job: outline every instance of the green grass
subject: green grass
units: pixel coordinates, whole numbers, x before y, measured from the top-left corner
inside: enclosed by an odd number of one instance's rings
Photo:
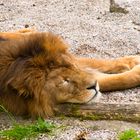
[[[26,140],[37,137],[38,135],[42,133],[47,133],[45,134],[51,135],[55,133],[53,132],[59,129],[59,130],[65,128],[65,126],[59,126],[59,127],[52,123],[47,122],[44,120],[40,118],[35,122],[35,123],[26,125],[20,124],[17,123],[13,115],[9,112],[1,105],[0,106],[0,112],[5,112],[8,116],[10,120],[11,120],[13,125],[11,129],[5,130],[1,130],[0,133],[0,138],[8,139],[13,140]]]
[[[127,130],[123,132],[120,134],[119,135],[119,140],[140,140],[140,136],[139,135],[134,129],[129,129],[131,130]]]
[[[36,123],[32,124],[24,125],[16,124],[15,123],[11,129],[7,130],[0,131],[0,137],[3,138],[18,140],[25,140],[36,137],[41,133],[47,133],[48,135],[54,132],[52,131],[55,130],[57,127],[58,129],[58,127],[51,123],[49,123],[41,119],[38,119]]]

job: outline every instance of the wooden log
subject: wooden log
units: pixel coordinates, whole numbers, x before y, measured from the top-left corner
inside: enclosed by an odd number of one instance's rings
[[[133,104],[116,104],[98,103],[94,103],[92,104],[80,104],[82,105],[76,104],[62,104],[58,106],[57,114],[64,114],[66,116],[74,117],[78,117],[82,119],[99,120],[119,120],[133,122],[140,122],[140,104],[137,103]]]

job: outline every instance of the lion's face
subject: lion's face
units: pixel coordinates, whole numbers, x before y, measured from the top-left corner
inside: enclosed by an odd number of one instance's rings
[[[98,85],[94,76],[93,73],[89,73],[88,71],[82,69],[76,58],[67,51],[68,45],[59,37],[51,33],[32,33],[28,34],[12,33],[1,34],[1,35],[2,40],[0,46],[0,66],[1,64],[0,73],[0,83],[1,85],[0,90],[4,92],[2,92],[3,96],[0,100],[7,106],[7,108],[15,113],[19,113],[19,109],[23,113],[28,113],[32,116],[39,116],[44,117],[54,115],[55,105],[66,102],[71,103],[86,103],[91,101],[95,101],[100,94],[99,93]]]
[[[64,66],[56,68],[51,70],[47,77],[45,87],[45,91],[51,95],[53,99],[57,103],[62,103],[66,102],[75,103],[86,103],[92,100],[92,101],[97,100],[100,94],[98,86],[98,84],[92,74],[77,67],[78,66],[73,65],[73,61],[71,65],[69,62],[66,67]]]

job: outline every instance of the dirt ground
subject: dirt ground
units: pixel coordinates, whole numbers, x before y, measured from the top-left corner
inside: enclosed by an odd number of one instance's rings
[[[90,57],[103,58],[114,58],[127,55],[132,55],[140,53],[140,0],[116,0],[117,4],[129,11],[127,14],[121,13],[110,13],[109,10],[110,5],[109,0],[29,0],[0,0],[0,31],[4,31],[15,30],[27,27],[36,29],[42,31],[51,31],[61,35],[71,46],[70,51],[75,54],[82,56]],[[50,121],[67,126],[63,131],[57,133],[56,136],[49,138],[48,136],[44,135],[37,139],[49,140],[73,140],[79,134],[83,132],[88,132],[87,137],[88,140],[116,140],[118,132],[131,128],[140,129],[140,124],[129,123],[125,122],[117,121],[81,121],[77,119],[71,118],[55,118],[48,121]],[[120,91],[104,94],[100,102],[125,103],[136,103],[140,102],[140,88],[130,89],[131,90]],[[10,122],[6,115],[2,114],[0,116],[0,124],[1,128],[9,126]],[[18,121],[25,122],[22,118],[17,118]]]

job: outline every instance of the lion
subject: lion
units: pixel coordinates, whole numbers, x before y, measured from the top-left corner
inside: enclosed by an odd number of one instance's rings
[[[16,115],[27,115],[33,117],[39,117],[46,118],[55,115],[56,110],[58,104],[65,103],[77,103],[81,104],[85,103],[96,102],[100,98],[101,94],[100,92],[109,91],[121,90],[135,87],[140,85],[140,56],[128,56],[120,58],[109,60],[90,58],[83,58],[76,56],[72,54],[68,51],[69,46],[60,36],[53,33],[47,32],[40,32],[28,29],[18,31],[14,32],[1,32],[0,35],[0,104],[2,105],[9,111]]]

